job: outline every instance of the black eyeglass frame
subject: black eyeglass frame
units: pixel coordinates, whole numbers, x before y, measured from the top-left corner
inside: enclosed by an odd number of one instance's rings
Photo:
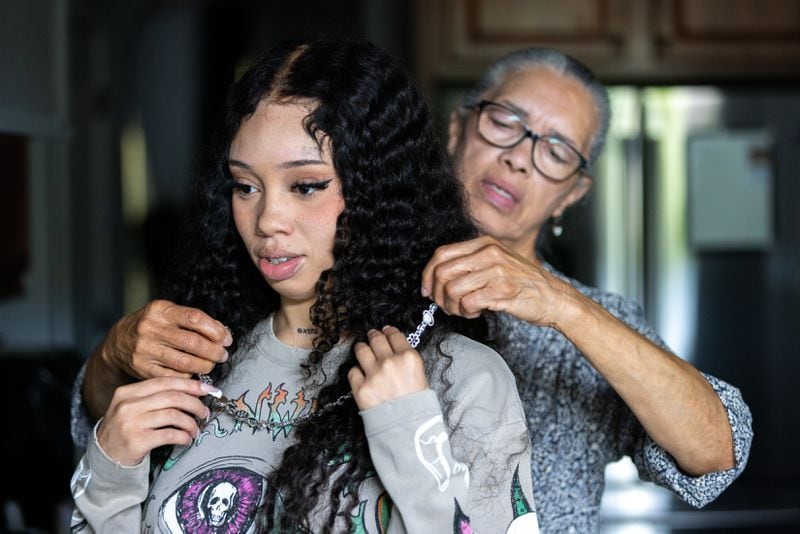
[[[502,145],[487,139],[485,135],[480,131],[481,115],[486,107],[490,105],[496,106],[505,110],[515,116],[519,115],[516,111],[500,103],[487,100],[482,100],[478,103],[466,107],[476,109],[478,113],[478,119],[476,123],[476,129],[481,138],[490,145],[500,148],[510,148],[514,147],[522,142],[527,138],[532,138],[531,157],[531,162],[539,173],[551,180],[560,182],[567,180],[579,172],[586,172],[588,169],[588,160],[583,156],[579,150],[563,139],[557,137],[546,135],[542,135],[532,131],[528,124],[520,118],[520,123],[524,129],[522,136],[514,142],[506,145]],[[580,163],[574,171],[562,178],[556,178],[542,171],[536,163],[535,152],[535,148],[537,141],[542,138],[552,138],[557,140],[577,155]]]

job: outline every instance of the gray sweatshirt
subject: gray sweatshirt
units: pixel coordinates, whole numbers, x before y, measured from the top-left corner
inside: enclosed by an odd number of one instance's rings
[[[356,507],[338,512],[351,515],[352,533],[382,532],[538,532],[530,474],[530,451],[525,419],[512,374],[496,352],[463,336],[449,335],[442,349],[454,358],[446,376],[451,385],[446,389],[434,374],[430,389],[397,399],[361,413],[375,475],[358,482]],[[149,483],[149,460],[136,467],[122,467],[106,456],[95,439],[91,439],[73,477],[72,490],[75,505],[72,523],[74,532],[254,532],[253,518],[264,497],[265,476],[280,463],[283,450],[295,440],[291,425],[274,431],[257,431],[224,413],[214,417],[191,446],[174,448],[167,462],[155,468],[153,482]],[[304,380],[300,365],[309,352],[285,345],[274,336],[269,318],[254,331],[255,343],[235,354],[233,371],[219,387],[242,408],[259,419],[289,421],[310,412],[317,389]],[[349,347],[338,347],[327,357],[327,371],[335,369]],[[326,495],[311,518],[312,527],[328,514]],[[335,531],[345,531],[344,515]],[[450,406],[445,420],[441,409]]]

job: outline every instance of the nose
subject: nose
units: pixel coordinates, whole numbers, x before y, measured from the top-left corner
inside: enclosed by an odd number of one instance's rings
[[[502,150],[500,157],[502,163],[508,167],[513,172],[519,172],[523,173],[528,177],[531,173],[533,168],[532,157],[533,144],[534,140],[529,134],[514,146]]]
[[[256,219],[256,231],[260,236],[265,237],[271,236],[282,233],[286,234],[291,232],[293,220],[291,214],[291,210],[289,202],[278,195],[272,195],[264,194],[258,204],[258,211]]]

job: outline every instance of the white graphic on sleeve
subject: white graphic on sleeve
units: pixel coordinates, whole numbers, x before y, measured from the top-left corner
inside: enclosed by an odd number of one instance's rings
[[[451,466],[443,451],[448,439],[447,433],[440,427],[436,425],[443,422],[442,416],[438,415],[423,423],[417,430],[414,437],[415,449],[418,459],[435,478],[440,492],[444,492],[449,486],[451,476],[455,476],[463,473],[465,486],[469,487],[469,470],[465,464],[453,461]]]
[[[70,486],[73,499],[76,499],[83,495],[92,477],[92,471],[90,466],[85,457],[82,457],[71,479]]]
[[[539,534],[539,527],[536,512],[529,512],[514,519],[506,530],[506,534]]]

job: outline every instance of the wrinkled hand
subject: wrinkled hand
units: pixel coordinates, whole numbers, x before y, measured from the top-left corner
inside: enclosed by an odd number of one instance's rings
[[[162,445],[189,445],[199,432],[197,420],[205,420],[209,415],[208,408],[198,399],[216,389],[199,381],[183,378],[163,377],[146,380],[117,388],[107,411],[97,431],[98,442],[107,455],[122,465],[131,466],[139,464],[150,451]]]
[[[441,246],[436,251],[422,273],[422,295],[428,296],[442,308],[446,313],[471,318],[478,317],[483,310],[503,311],[528,322],[543,326],[555,326],[568,310],[570,299],[574,298],[575,292],[572,286],[551,274],[539,263],[526,258],[491,237],[484,236],[469,241]]]
[[[417,351],[410,346],[404,334],[396,328],[388,326],[381,331],[371,330],[368,334],[368,343],[359,342],[355,346],[355,354],[359,365],[349,370],[348,377],[357,405],[362,412],[387,401],[427,389],[428,385],[421,356]]]
[[[217,363],[224,361],[229,357],[225,347],[232,345],[232,338],[225,326],[198,309],[178,305],[165,300],[154,300],[140,310],[124,317],[114,325],[105,343],[104,357],[107,365],[133,378],[145,379],[162,376],[189,377],[195,373],[209,373]]]

